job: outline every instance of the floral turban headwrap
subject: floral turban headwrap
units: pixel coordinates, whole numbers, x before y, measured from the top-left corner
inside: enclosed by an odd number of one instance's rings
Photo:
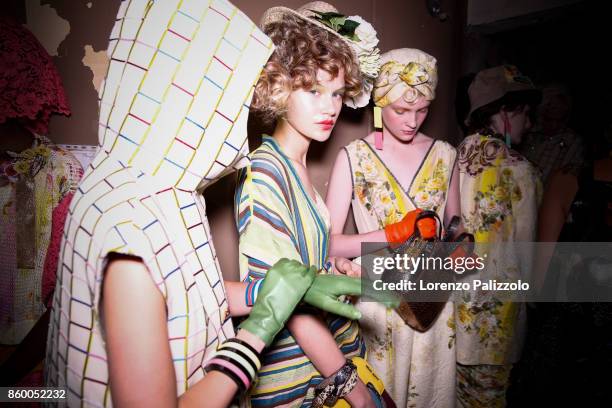
[[[423,96],[426,100],[434,100],[438,78],[437,73],[437,62],[434,57],[418,49],[403,48],[389,51],[381,56],[382,66],[379,75],[374,84],[373,97],[375,105],[382,108],[394,102],[402,97],[409,103],[414,102],[419,96]]]

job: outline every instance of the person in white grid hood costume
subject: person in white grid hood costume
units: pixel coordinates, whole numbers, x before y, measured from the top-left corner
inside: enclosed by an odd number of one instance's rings
[[[201,190],[215,180],[246,163],[248,149],[246,125],[253,88],[263,67],[273,50],[272,42],[241,12],[228,2],[221,0],[162,1],[126,0],[121,4],[108,48],[110,63],[105,81],[100,93],[99,152],[86,171],[71,204],[63,236],[48,339],[45,380],[47,386],[66,387],[68,406],[111,406],[106,353],[99,308],[105,258],[109,252],[132,254],[141,258],[165,301],[168,317],[167,328],[179,395],[204,376],[203,363],[220,342],[234,335],[220,269],[211,239]]]

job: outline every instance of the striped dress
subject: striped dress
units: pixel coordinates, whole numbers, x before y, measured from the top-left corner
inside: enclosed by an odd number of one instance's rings
[[[281,258],[296,259],[307,265],[314,265],[323,270],[327,260],[329,240],[329,217],[322,199],[316,192],[316,200],[310,199],[295,170],[274,139],[268,136],[264,136],[262,145],[250,154],[251,165],[241,170],[235,200],[236,221],[240,237],[240,267],[241,279],[251,281],[263,278],[270,267]],[[314,395],[314,387],[323,379],[286,328],[279,334],[264,354],[258,381],[251,392],[251,403],[252,407],[310,406]],[[346,357],[365,354],[365,346],[359,334],[358,324],[336,316],[326,317],[331,332],[339,347]]]

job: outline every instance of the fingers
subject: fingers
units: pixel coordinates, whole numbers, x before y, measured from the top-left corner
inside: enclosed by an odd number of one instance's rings
[[[319,275],[315,277],[315,284],[325,289],[325,291],[331,295],[337,296],[346,295],[361,295],[362,291],[361,284],[361,280],[359,279],[346,276],[332,275]]]
[[[349,261],[351,269],[351,271],[346,273],[349,276],[359,278],[361,277],[361,266],[353,262]]]
[[[346,303],[340,302],[339,300],[333,299],[329,297],[323,296],[318,306],[321,309],[334,314],[353,320],[361,319],[361,313],[356,309],[354,305]]]
[[[338,301],[338,297],[344,295],[361,296],[363,291],[361,279],[338,275],[317,275],[312,285],[305,295],[304,300],[311,305],[327,311],[336,314],[353,319],[359,318],[360,314],[352,305],[343,303]],[[394,308],[399,306],[399,299],[391,293],[369,289],[367,295],[368,298]],[[366,288],[371,287],[370,282],[362,282]]]
[[[343,274],[347,274],[347,264],[349,261],[345,258],[340,257],[336,257],[334,263],[335,268],[338,273]]]
[[[389,308],[395,308],[399,307],[400,299],[396,293],[388,291],[374,290],[371,281],[364,281],[363,286],[365,290],[362,297],[382,304]]]
[[[437,233],[437,224],[435,218],[426,218],[419,220],[416,224],[420,234],[424,239],[431,239],[436,237]]]
[[[361,267],[357,264],[353,262],[346,258],[338,257],[335,260],[335,267],[338,272],[345,275],[353,277],[361,277]]]

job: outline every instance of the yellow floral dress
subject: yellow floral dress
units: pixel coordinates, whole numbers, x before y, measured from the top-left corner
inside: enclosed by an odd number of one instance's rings
[[[54,209],[66,195],[76,190],[77,185],[83,171],[79,162],[70,152],[54,144],[46,136],[36,135],[34,146],[19,153],[11,153],[12,158],[0,164],[0,263],[3,272],[0,284],[0,344],[11,345],[19,344],[46,311],[42,290],[44,264],[52,232],[52,214]]]
[[[467,137],[458,147],[462,219],[466,230],[474,234],[477,243],[480,256],[486,256],[486,267],[483,276],[494,274],[497,279],[504,277],[510,279],[517,278],[530,267],[531,257],[521,251],[519,257],[518,246],[512,243],[534,241],[538,201],[541,194],[541,185],[537,171],[524,157],[509,148],[498,138],[476,134]],[[493,292],[467,292],[462,294],[462,302],[456,305],[456,338],[457,362],[464,366],[480,366],[464,377],[460,368],[458,376],[458,396],[467,395],[465,403],[473,406],[498,404],[493,395],[487,401],[486,388],[470,394],[467,389],[473,387],[469,382],[488,384],[489,391],[494,394],[497,387],[501,399],[511,364],[517,361],[520,355],[525,325],[525,309],[523,304],[500,301]],[[485,365],[506,367],[503,369],[483,370]],[[480,399],[479,403],[472,398]]]
[[[449,302],[433,326],[426,333],[419,333],[410,328],[395,311],[373,302],[361,302],[358,306],[363,315],[360,325],[368,349],[368,360],[383,381],[398,407],[452,407],[455,402],[455,361],[453,317],[454,313],[453,304]],[[371,146],[363,140],[357,140],[345,147],[351,168],[353,188],[352,208],[359,234],[382,229],[387,225],[401,220],[408,211],[418,208],[436,211],[442,218],[446,205],[446,197],[456,157],[456,150],[448,143],[441,141],[433,142],[406,192]]]

